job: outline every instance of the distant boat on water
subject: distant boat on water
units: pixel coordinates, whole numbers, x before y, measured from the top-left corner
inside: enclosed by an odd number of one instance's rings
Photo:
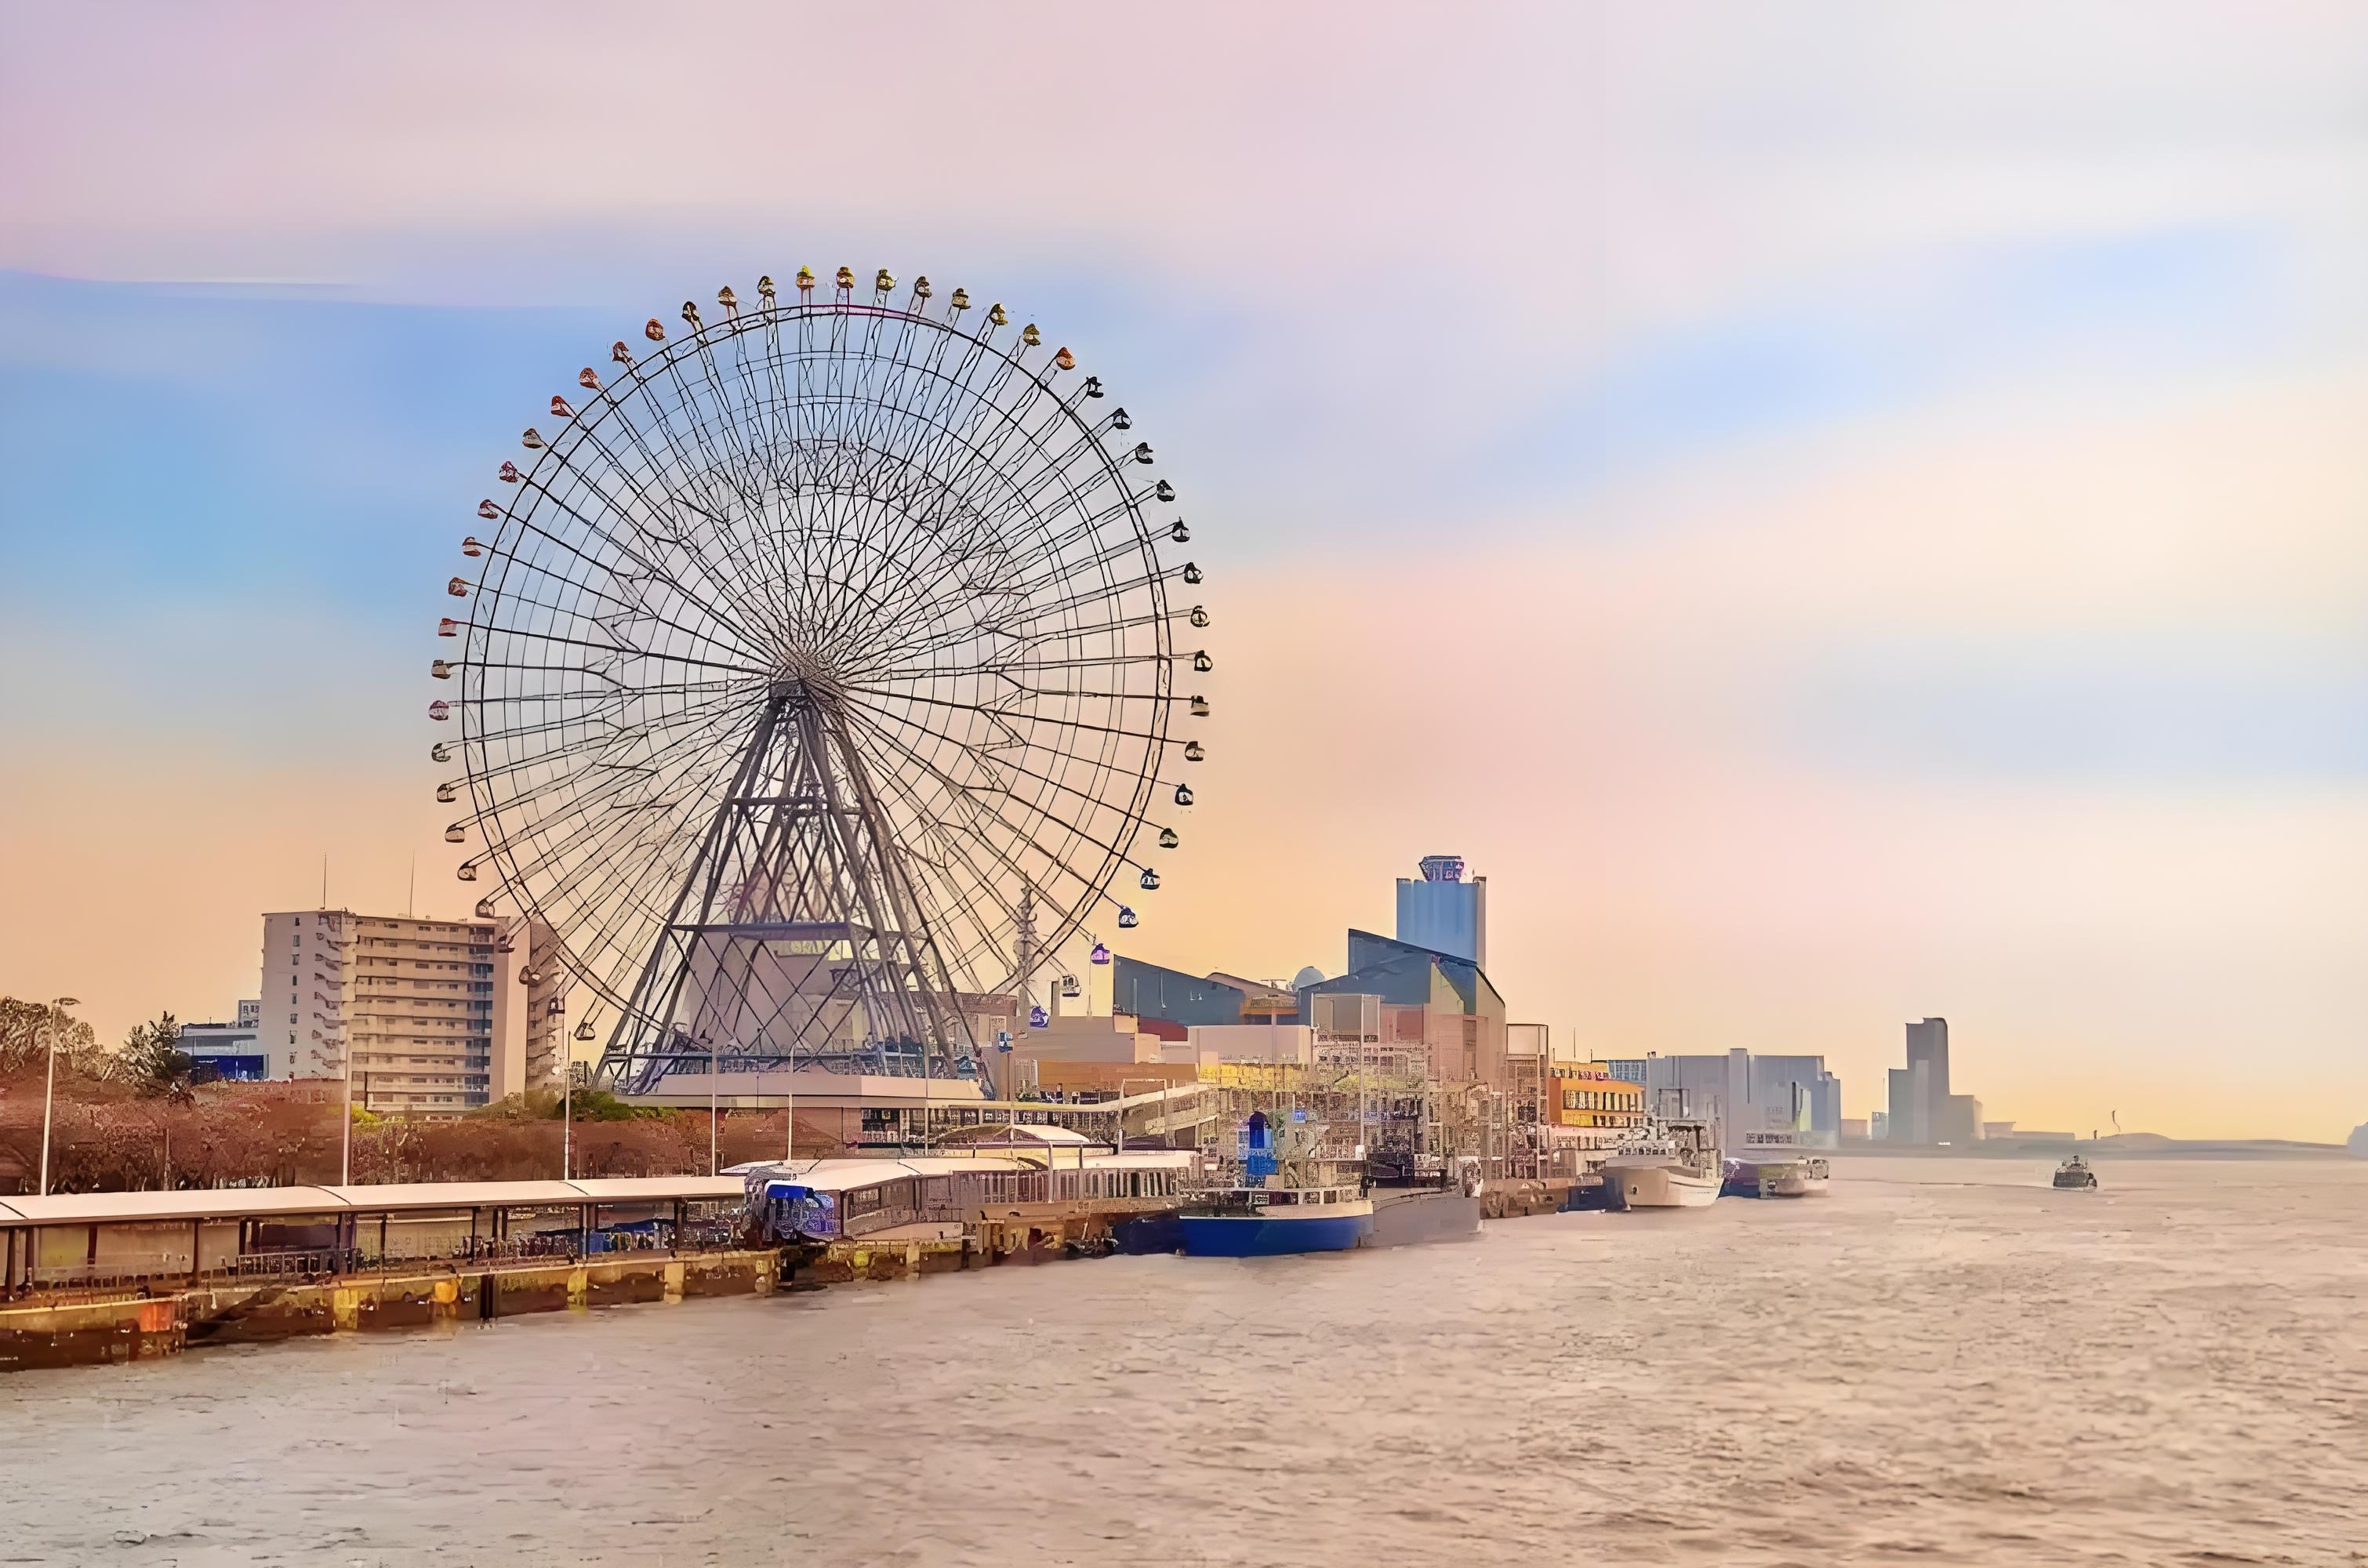
[[[1725,1161],[1723,1196],[1751,1198],[1793,1198],[1825,1195],[1830,1183],[1830,1168],[1827,1159],[1791,1149],[1780,1151],[1758,1151],[1748,1155],[1731,1157]]]
[[[2098,1180],[2092,1169],[2082,1156],[2076,1154],[2062,1163],[2055,1173],[2052,1185],[2057,1189],[2077,1190],[2095,1190],[2098,1187]]]

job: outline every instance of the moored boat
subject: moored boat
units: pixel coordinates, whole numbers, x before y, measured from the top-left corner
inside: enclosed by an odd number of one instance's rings
[[[1810,1190],[1805,1161],[1757,1155],[1746,1157],[1730,1157],[1725,1162],[1721,1196],[1759,1199],[1804,1197]]]
[[[1707,1207],[1719,1197],[1724,1175],[1712,1127],[1703,1121],[1672,1120],[1660,1123],[1647,1138],[1623,1145],[1601,1168],[1609,1206],[1617,1209]]]
[[[1176,1220],[1186,1256],[1243,1257],[1349,1250],[1366,1244],[1374,1228],[1374,1204],[1351,1186],[1319,1187],[1246,1187],[1212,1190]]]
[[[1176,1218],[1185,1256],[1246,1257],[1349,1250],[1366,1243],[1374,1229],[1374,1204],[1365,1192],[1361,1172],[1321,1154],[1317,1130],[1299,1120],[1269,1117],[1263,1111],[1254,1112],[1242,1126],[1240,1149],[1226,1176],[1201,1191]]]
[[[1372,1187],[1366,1189],[1373,1207],[1373,1226],[1360,1244],[1368,1247],[1389,1247],[1437,1241],[1471,1239],[1479,1233],[1482,1221],[1481,1181],[1476,1159],[1464,1157],[1440,1177],[1439,1186]]]

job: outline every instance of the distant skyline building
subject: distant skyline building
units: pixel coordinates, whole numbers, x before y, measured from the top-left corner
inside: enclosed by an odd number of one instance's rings
[[[247,999],[238,1002],[236,1023],[194,1022],[181,1025],[177,1043],[195,1066],[209,1070],[215,1078],[235,1081],[256,1081],[273,1077],[271,1054],[260,1045],[260,1000]]]
[[[1486,878],[1477,876],[1464,882],[1465,863],[1460,856],[1432,855],[1419,860],[1420,879],[1399,879],[1396,882],[1395,937],[1398,941],[1459,958],[1485,969],[1486,965]]]
[[[1888,1070],[1886,1136],[1889,1141],[1916,1144],[1968,1144],[1982,1139],[1981,1104],[1974,1096],[1952,1093],[1947,1019],[1931,1017],[1906,1024],[1906,1066]]]
[[[1945,1135],[1944,1141],[1955,1147],[1981,1141],[1983,1107],[1975,1096],[1961,1094],[1950,1096],[1945,1105],[1941,1130]]]
[[[1917,1144],[1930,1143],[1930,1119],[1928,1113],[1930,1074],[1929,1063],[1919,1063],[1910,1067],[1888,1069],[1886,1074],[1887,1136],[1891,1141]]]
[[[1607,1064],[1614,1076],[1644,1086],[1645,1111],[1654,1117],[1700,1119],[1717,1122],[1723,1148],[1731,1153],[1782,1146],[1837,1148],[1842,1130],[1840,1081],[1816,1055],[1758,1055],[1737,1047],[1721,1054],[1654,1055],[1640,1059],[1614,1059]]]

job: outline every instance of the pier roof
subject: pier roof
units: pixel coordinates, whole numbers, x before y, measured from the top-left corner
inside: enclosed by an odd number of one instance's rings
[[[585,1204],[738,1199],[745,1194],[744,1183],[732,1176],[700,1176],[636,1178],[317,1186],[117,1192],[0,1198],[0,1226],[141,1222],[450,1209],[575,1206]]]

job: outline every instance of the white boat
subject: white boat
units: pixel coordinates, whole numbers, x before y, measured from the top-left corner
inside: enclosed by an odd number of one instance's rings
[[[1795,1148],[1782,1148],[1762,1145],[1725,1160],[1724,1195],[1756,1198],[1794,1198],[1823,1195],[1828,1189],[1830,1168],[1827,1159]]]
[[[1706,1207],[1719,1197],[1725,1174],[1713,1127],[1702,1121],[1672,1120],[1656,1125],[1646,1138],[1622,1145],[1600,1168],[1611,1207],[1617,1209]]]
[[[1719,1197],[1722,1178],[1703,1176],[1676,1164],[1651,1157],[1636,1157],[1632,1161],[1618,1155],[1604,1165],[1602,1175],[1617,1199],[1617,1206],[1631,1209],[1705,1207]]]

